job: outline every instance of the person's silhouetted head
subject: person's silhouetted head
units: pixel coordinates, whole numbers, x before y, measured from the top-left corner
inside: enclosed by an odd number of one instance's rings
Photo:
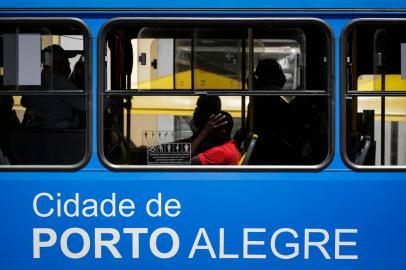
[[[203,129],[207,122],[209,118],[212,114],[216,114],[220,112],[221,110],[221,101],[219,97],[217,96],[209,96],[203,95],[198,98],[191,123],[191,128],[194,134],[198,133]]]
[[[255,74],[254,72],[255,77],[254,84],[254,89],[261,90],[278,90],[282,89],[286,82],[286,78],[280,65],[275,59],[270,58],[266,58],[259,61],[256,67]]]
[[[53,45],[46,47],[43,51],[44,61],[46,67],[52,63],[53,68],[53,72],[61,75],[67,78],[68,78],[71,72],[69,61],[66,53],[64,49],[59,45]],[[48,64],[47,61],[51,61]],[[51,58],[49,59],[46,58]]]

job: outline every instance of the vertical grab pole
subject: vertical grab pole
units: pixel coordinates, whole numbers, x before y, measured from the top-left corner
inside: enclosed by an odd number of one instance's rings
[[[245,91],[246,89],[246,40],[247,39],[243,38],[241,44],[241,50],[242,48],[241,57],[241,76],[242,90]],[[245,113],[246,113],[245,109],[246,99],[245,95],[242,95],[241,106],[241,125],[243,129],[244,130],[245,130],[246,124],[246,120]]]
[[[252,91],[253,90],[254,70],[254,53],[253,34],[253,30],[252,28],[248,28],[248,46],[249,50],[248,55],[248,91]],[[251,101],[249,104],[249,113],[248,117],[249,117],[248,121],[249,127],[248,126],[249,131],[253,131],[254,127],[253,125],[254,120],[253,99],[253,97]]]
[[[193,29],[192,32],[191,49],[191,90],[197,91],[196,90],[194,86],[195,84],[194,63],[194,58],[195,54],[194,51],[195,33],[195,29]]]
[[[132,102],[132,98],[131,96],[126,98],[125,106],[126,110],[126,145],[127,149],[126,154],[126,163],[129,164],[130,162],[130,151],[127,150],[129,149],[131,142],[131,116]],[[124,68],[123,72],[125,81],[125,89],[127,90],[131,89],[131,80],[132,66],[133,62],[131,62],[131,67],[129,70],[128,67],[127,60],[124,60]],[[131,48],[130,55],[126,57],[132,57],[132,61],[134,61],[133,53],[132,48],[131,41],[126,38],[122,40],[125,42],[121,45],[123,45],[123,53],[124,59],[129,59],[125,57],[128,52],[128,48]],[[134,58],[137,59],[137,57]]]
[[[381,99],[381,165],[385,165],[385,136],[386,138],[385,129],[385,117],[386,111],[385,96],[382,96]],[[384,92],[385,90],[386,79],[385,78],[385,70],[383,69],[381,77],[381,91]]]

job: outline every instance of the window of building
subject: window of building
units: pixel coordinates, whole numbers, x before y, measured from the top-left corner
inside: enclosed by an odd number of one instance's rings
[[[389,20],[360,20],[351,24],[344,33],[342,42],[344,72],[343,77],[343,119],[346,119],[342,143],[347,163],[356,168],[405,168],[406,164],[406,21]]]
[[[159,166],[172,167],[195,165],[230,165],[252,167],[286,166],[311,169],[319,168],[328,161],[331,152],[332,82],[332,38],[329,30],[322,22],[314,20],[274,20],[264,21],[248,20],[243,22],[230,20],[197,21],[189,20],[141,20],[116,20],[108,25],[99,41],[103,52],[104,66],[100,77],[102,98],[100,115],[102,123],[101,148],[106,162],[111,165],[140,166]]]
[[[2,168],[21,168],[76,167],[86,159],[89,146],[89,97],[90,87],[89,72],[90,56],[89,35],[83,24],[76,20],[54,20],[29,19],[25,20],[0,20],[0,163]]]

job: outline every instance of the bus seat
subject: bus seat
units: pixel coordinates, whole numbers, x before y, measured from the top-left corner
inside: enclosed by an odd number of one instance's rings
[[[83,158],[85,153],[86,137],[84,129],[17,129],[15,130],[10,130],[6,135],[7,149],[8,151],[7,156],[9,157],[10,163],[18,165],[69,165],[79,163]]]
[[[356,164],[363,165],[374,165],[372,164],[368,164],[370,163],[369,160],[372,152],[374,148],[374,141],[373,143],[371,137],[367,135],[363,139],[363,146],[360,153],[358,157],[355,161]]]
[[[253,151],[255,147],[258,137],[258,135],[256,134],[252,134],[251,138],[249,142],[248,147],[246,151],[242,156],[240,160],[239,165],[248,165],[252,156]]]

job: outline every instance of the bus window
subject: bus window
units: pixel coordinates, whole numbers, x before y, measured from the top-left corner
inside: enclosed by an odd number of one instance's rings
[[[365,20],[353,24],[345,34],[346,62],[345,93],[345,113],[347,121],[345,127],[345,151],[350,164],[361,168],[386,167],[398,168],[406,165],[406,78],[403,74],[406,70],[406,62],[400,59],[406,59],[406,52],[403,48],[406,44],[406,26],[405,22],[385,21],[376,22]]]
[[[271,27],[258,26],[254,20],[246,25],[237,27],[232,22],[188,23],[173,22],[166,27],[153,22],[140,23],[135,20],[117,21],[104,34],[103,42],[105,61],[103,97],[103,153],[108,162],[115,165],[135,166],[140,165],[151,166],[201,165],[294,166],[313,169],[326,162],[329,156],[331,135],[331,80],[331,42],[328,30],[320,23],[279,23]],[[204,156],[214,152],[226,151],[229,142],[233,146],[231,151],[238,154],[238,160],[227,162],[215,157],[211,163]],[[217,126],[215,130],[208,131],[211,125]],[[224,133],[225,137],[219,138],[219,133]],[[221,122],[228,117],[229,121]]]
[[[76,21],[48,21],[33,20],[29,21],[0,21],[0,123],[0,153],[1,167],[12,167],[18,165],[33,168],[40,164],[42,168],[53,167],[72,168],[84,160],[87,152],[88,102],[87,92],[89,83],[86,78],[89,71],[86,67],[89,60],[88,43],[88,35],[83,26]]]

